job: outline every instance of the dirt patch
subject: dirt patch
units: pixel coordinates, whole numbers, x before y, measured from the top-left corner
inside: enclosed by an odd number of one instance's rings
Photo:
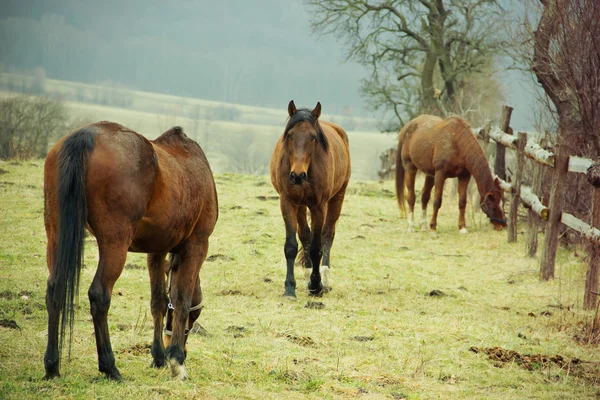
[[[210,262],[218,260],[229,261],[233,261],[234,259],[233,257],[227,256],[223,254],[214,254],[206,258],[206,262]]]
[[[0,175],[5,174],[10,172],[4,169],[0,168]]]
[[[17,321],[7,319],[4,319],[0,320],[0,327],[2,327],[10,329],[18,329],[20,332],[21,330],[21,329],[16,322]]]
[[[230,296],[243,295],[243,293],[241,291],[237,290],[223,290],[221,291],[216,293],[216,295],[223,296]]]
[[[504,349],[499,347],[487,348],[479,348],[474,346],[469,349],[476,353],[485,353],[495,366],[499,368],[516,364],[522,368],[529,371],[538,371],[547,370],[551,367],[557,367],[562,371],[568,374],[585,380],[595,385],[600,385],[600,363],[586,361],[575,358],[571,359],[558,355],[551,356],[542,354],[521,354],[515,351]]]
[[[145,269],[147,268],[144,266],[142,266],[137,264],[129,263],[124,266],[124,269],[136,270],[140,270]]]
[[[193,334],[198,335],[204,337],[209,337],[209,334],[207,330],[199,324],[200,323],[195,322],[191,330],[190,329],[190,334]]]
[[[367,342],[375,340],[373,336],[354,336],[352,339],[359,342]]]
[[[314,309],[321,309],[325,308],[325,304],[321,302],[318,302],[308,301],[305,306],[305,308]]]
[[[316,343],[311,337],[305,336],[298,336],[291,334],[279,334],[276,336],[284,338],[292,342],[293,343],[306,347],[316,347]]]
[[[130,354],[136,356],[148,354],[150,354],[151,348],[151,343],[147,342],[148,343],[139,343],[134,345],[127,348],[121,349],[120,352],[122,354]]]
[[[230,326],[226,328],[226,331],[233,334],[233,338],[240,338],[244,337],[244,333],[248,332],[248,328],[241,326]]]
[[[260,195],[255,197],[257,198],[257,199],[262,201],[273,200],[279,200],[279,196],[275,196],[271,195],[271,196]]]
[[[427,294],[431,297],[445,297],[446,295],[445,293],[440,290],[435,289],[431,291]]]
[[[18,298],[30,298],[33,294],[33,292],[25,290],[23,290],[17,293],[9,291],[5,290],[7,291],[0,292],[0,299],[12,300]]]

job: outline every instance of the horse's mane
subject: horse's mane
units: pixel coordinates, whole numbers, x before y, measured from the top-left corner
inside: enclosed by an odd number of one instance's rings
[[[490,192],[495,189],[495,184],[493,176],[486,157],[481,147],[474,136],[468,123],[461,118],[455,117],[456,122],[459,126],[459,130],[460,134],[457,136],[457,140],[459,147],[465,156],[469,165],[470,165],[471,173],[475,179],[478,185],[481,185],[483,190]]]
[[[315,128],[318,139],[325,151],[328,149],[328,144],[327,140],[318,120],[313,116],[312,111],[306,108],[302,108],[297,110],[289,119],[285,128],[283,136],[284,142],[287,137],[288,132],[299,122],[308,122]]]

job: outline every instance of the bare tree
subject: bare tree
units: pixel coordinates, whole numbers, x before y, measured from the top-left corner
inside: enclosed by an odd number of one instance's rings
[[[384,128],[396,131],[408,119],[422,112],[441,114],[438,98],[448,112],[458,112],[455,102],[466,78],[475,73],[482,73],[492,58],[507,47],[509,43],[500,32],[504,14],[498,0],[305,0],[312,10],[315,18],[311,24],[314,32],[336,35],[345,41],[347,57],[370,67],[372,71],[370,78],[363,80],[362,91],[372,109],[392,113],[392,121]]]
[[[542,8],[539,23],[534,35],[532,69],[542,87],[554,106],[558,121],[559,143],[567,143],[580,155],[595,157],[600,153],[600,2],[593,0],[540,0]]]
[[[45,156],[51,141],[69,132],[73,125],[69,119],[64,105],[61,101],[44,97],[39,97],[24,95],[20,95],[0,100],[0,158],[10,158],[17,157],[22,158],[41,157]]]

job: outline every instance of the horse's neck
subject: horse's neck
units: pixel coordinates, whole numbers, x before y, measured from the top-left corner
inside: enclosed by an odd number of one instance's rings
[[[461,140],[461,147],[465,153],[466,166],[469,171],[475,180],[480,194],[482,198],[493,188],[494,180],[486,158],[481,148],[474,137],[471,132],[464,131]]]

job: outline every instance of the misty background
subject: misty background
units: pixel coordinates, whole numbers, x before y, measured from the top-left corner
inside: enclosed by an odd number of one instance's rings
[[[378,134],[379,115],[368,110],[360,94],[360,81],[369,75],[369,69],[357,63],[345,61],[343,41],[331,36],[311,35],[309,9],[299,0],[227,0],[218,2],[205,0],[105,0],[0,0],[0,72],[40,75],[44,81],[57,80],[39,93],[60,94],[79,103],[71,109],[94,120],[103,119],[115,120],[152,138],[172,125],[179,124],[205,148],[216,171],[265,173],[273,143],[283,130],[288,102],[293,99],[298,106],[314,107],[318,100],[322,103],[325,117],[344,126],[350,134],[354,165],[369,172],[353,173],[355,177],[375,178],[381,153],[396,143],[395,135]],[[533,130],[534,84],[530,76],[518,71],[505,71],[500,73],[504,103],[515,107],[511,124],[515,130]],[[87,88],[61,81],[70,81],[123,89],[102,95]],[[84,105],[92,99],[96,104],[136,110],[137,114]],[[135,95],[126,89],[172,95],[168,98]],[[213,105],[209,114],[205,105],[192,102],[189,98],[220,102],[218,107]],[[519,3],[507,0],[505,6],[508,12],[519,13]],[[230,107],[225,103],[233,103],[245,107]],[[217,144],[216,137],[225,138]]]

